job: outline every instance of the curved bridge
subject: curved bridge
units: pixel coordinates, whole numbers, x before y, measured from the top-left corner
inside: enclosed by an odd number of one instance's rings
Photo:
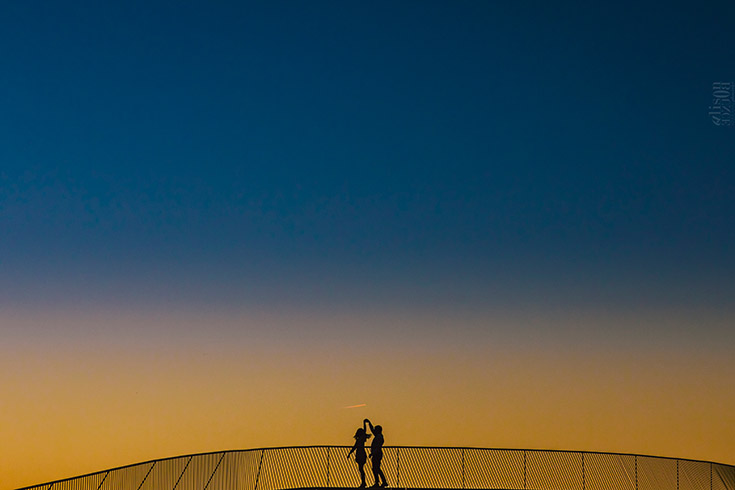
[[[382,467],[391,487],[414,489],[497,489],[530,490],[735,490],[735,466],[709,462],[626,454],[590,452],[468,448],[385,446]],[[359,477],[355,461],[346,459],[350,446],[306,446],[227,451],[189,455],[150,461],[28,487],[18,490],[279,490],[311,488],[353,488],[359,485]],[[365,467],[369,483],[372,479],[368,463]]]

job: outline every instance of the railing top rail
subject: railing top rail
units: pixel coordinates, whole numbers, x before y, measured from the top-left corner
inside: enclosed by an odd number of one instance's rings
[[[52,486],[60,483],[145,465],[169,461],[177,459],[212,455],[234,453],[304,449],[343,449],[348,450],[353,446],[347,445],[306,445],[304,446],[278,446],[241,449],[234,449],[185,454],[143,461],[102,470],[22,487],[15,490],[27,490],[48,485]],[[441,451],[457,451],[466,450],[512,452],[538,452],[551,453],[601,455],[659,459],[683,462],[690,462],[716,465],[735,469],[735,465],[726,464],[712,461],[644,454],[597,451],[532,448],[528,449],[510,448],[493,448],[470,446],[426,446],[393,445],[384,447],[384,449],[419,449]]]

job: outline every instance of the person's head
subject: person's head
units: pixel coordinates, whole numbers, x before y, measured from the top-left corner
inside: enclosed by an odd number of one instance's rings
[[[374,427],[374,432],[377,434],[382,434],[382,427],[381,425],[377,425],[375,426]]]
[[[365,438],[365,430],[362,428],[358,428],[354,436],[355,439]]]

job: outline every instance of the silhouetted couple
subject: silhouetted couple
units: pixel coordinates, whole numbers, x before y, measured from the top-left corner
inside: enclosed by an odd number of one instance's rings
[[[387,487],[388,483],[381,468],[381,464],[383,456],[383,449],[384,439],[381,425],[373,426],[369,419],[364,419],[362,428],[358,428],[354,436],[355,442],[347,456],[347,459],[355,451],[355,461],[357,462],[361,479],[361,484],[359,488],[366,488],[364,467],[367,457],[365,447],[365,442],[371,438],[371,434],[367,434],[366,426],[369,427],[370,431],[374,437],[371,446],[372,469],[375,483],[372,487]]]

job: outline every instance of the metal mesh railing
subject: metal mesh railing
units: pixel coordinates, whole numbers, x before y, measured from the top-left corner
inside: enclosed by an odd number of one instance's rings
[[[599,490],[735,490],[735,466],[699,461],[636,455],[590,452],[466,448],[411,447],[384,447],[382,468],[392,487],[415,489]],[[284,490],[302,488],[336,488],[355,487],[360,483],[357,467],[353,460],[345,459],[351,446],[307,446],[229,451],[182,456],[146,462],[28,487],[18,490]],[[365,468],[370,482],[370,463]]]

